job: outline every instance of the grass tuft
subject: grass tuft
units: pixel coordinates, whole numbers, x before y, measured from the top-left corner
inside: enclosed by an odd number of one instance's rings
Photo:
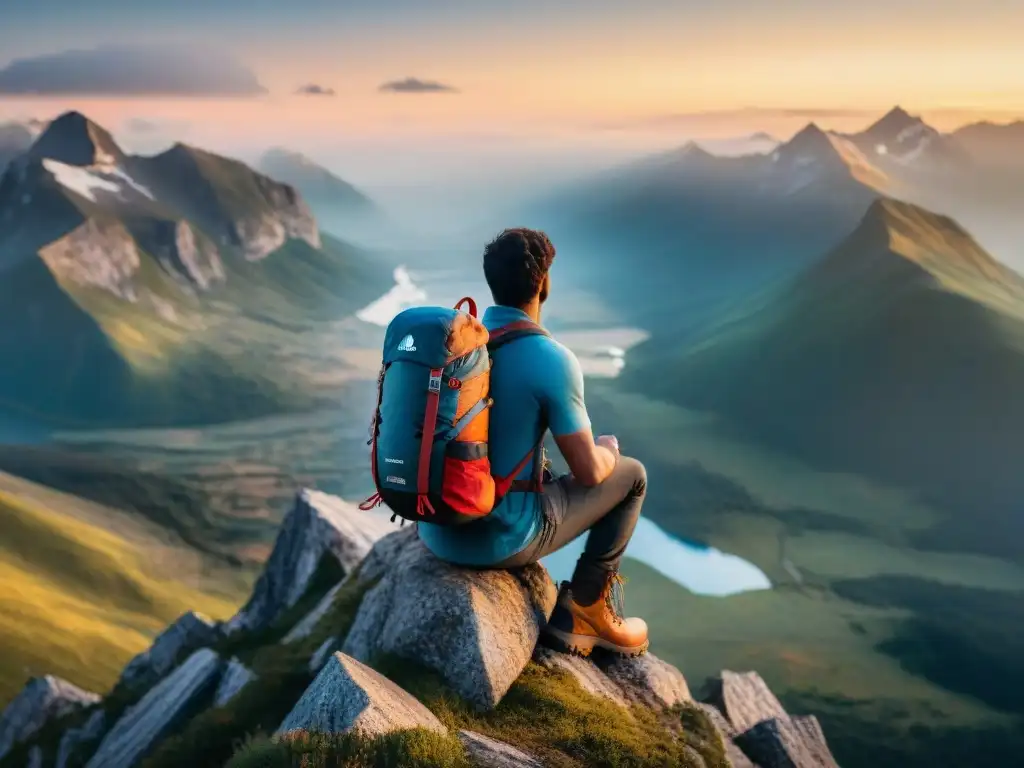
[[[351,768],[469,768],[470,764],[458,737],[450,734],[439,734],[423,729],[397,731],[375,737],[368,737],[355,732],[344,734],[327,734],[303,733],[278,741],[260,739],[247,743],[228,764],[228,768]]]
[[[640,705],[627,710],[608,700],[585,691],[570,674],[562,670],[549,670],[531,662],[496,708],[488,712],[476,712],[445,685],[438,675],[406,660],[389,656],[374,660],[374,667],[424,703],[450,730],[469,729],[516,746],[557,768],[645,768],[653,766],[701,766],[692,753],[696,752],[712,768],[726,765],[723,744],[703,711],[686,705],[670,712],[679,728],[667,728],[664,716]]]

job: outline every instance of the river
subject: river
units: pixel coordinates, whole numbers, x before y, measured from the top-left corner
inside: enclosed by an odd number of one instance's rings
[[[684,540],[669,534],[649,518],[642,516],[625,554],[629,558],[642,562],[683,587],[697,594],[719,596],[772,588],[769,579],[758,567],[740,557]],[[472,295],[483,306],[490,294],[482,280],[467,279],[460,270],[431,271],[411,271],[399,266],[394,272],[395,285],[384,295],[360,311],[357,316],[362,321],[383,327],[397,314],[407,307],[431,303],[449,306],[465,295]],[[628,349],[645,338],[644,332],[633,328],[609,327],[559,333],[557,337],[577,355],[587,377],[616,377],[626,365]],[[569,579],[576,560],[583,549],[584,541],[583,536],[543,561],[555,581]],[[572,321],[572,307],[564,304],[550,314],[557,321]]]

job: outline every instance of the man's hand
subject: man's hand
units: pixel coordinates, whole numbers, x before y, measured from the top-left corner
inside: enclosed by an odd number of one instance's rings
[[[588,428],[575,433],[554,438],[572,474],[578,482],[585,486],[595,486],[604,481],[614,469],[618,460],[618,441],[612,436],[603,436],[595,440],[592,431]]]

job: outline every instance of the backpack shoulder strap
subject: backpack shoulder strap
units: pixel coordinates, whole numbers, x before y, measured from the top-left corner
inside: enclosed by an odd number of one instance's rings
[[[539,439],[510,474],[497,480],[499,495],[503,496],[511,490],[537,492],[543,492],[542,480],[544,459],[543,440],[547,427],[543,425]],[[488,353],[493,355],[496,350],[519,339],[531,336],[552,336],[547,330],[530,320],[521,320],[506,325],[492,331],[487,345]],[[533,470],[531,479],[527,481],[518,481],[514,478],[533,460]]]
[[[529,320],[521,320],[505,325],[490,332],[487,346],[489,354],[493,354],[498,349],[521,338],[529,336],[543,336],[550,337],[551,335],[548,331],[539,325]]]

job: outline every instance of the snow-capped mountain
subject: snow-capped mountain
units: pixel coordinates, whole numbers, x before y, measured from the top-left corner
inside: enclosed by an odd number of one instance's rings
[[[851,141],[870,157],[880,162],[912,167],[943,166],[963,161],[965,155],[953,139],[944,135],[917,116],[911,115],[898,105],[862,132],[848,136]]]
[[[268,348],[260,365],[246,370],[238,355],[266,345],[293,353],[302,345],[281,331],[344,317],[387,289],[389,269],[361,251],[322,234],[308,206],[294,188],[264,176],[240,162],[180,144],[154,157],[125,154],[108,131],[75,111],[52,121],[38,138],[12,160],[0,180],[0,401],[46,417],[160,423],[222,415],[234,409],[246,414],[281,407],[299,387],[287,363],[270,363]]]

